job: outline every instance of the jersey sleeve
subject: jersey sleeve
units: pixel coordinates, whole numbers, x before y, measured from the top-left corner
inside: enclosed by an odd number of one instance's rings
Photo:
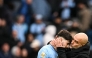
[[[48,51],[47,53],[46,49],[43,48],[39,50],[37,58],[48,58]]]

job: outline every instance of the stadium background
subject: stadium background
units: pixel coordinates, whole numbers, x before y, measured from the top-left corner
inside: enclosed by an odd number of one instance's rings
[[[36,58],[38,50],[44,45],[51,40],[52,40],[59,30],[64,29],[65,29],[69,30],[72,35],[72,36],[79,32],[84,32],[88,35],[91,46],[92,46],[92,4],[92,0],[0,0],[0,57],[7,58]],[[92,58],[92,55],[89,57]],[[92,47],[90,49],[92,50]],[[91,55],[92,54],[92,53],[91,51]]]

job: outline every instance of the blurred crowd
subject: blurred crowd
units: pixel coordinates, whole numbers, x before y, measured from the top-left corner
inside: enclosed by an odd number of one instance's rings
[[[88,35],[89,39],[91,45],[92,47],[92,0],[0,0],[0,58],[36,58],[37,54],[39,50],[42,46],[47,44],[48,42],[52,40],[57,33],[58,32],[62,29],[66,29],[66,30],[70,31],[70,32],[73,37],[76,33],[80,32],[84,32]],[[91,50],[92,50],[92,48],[91,46]]]

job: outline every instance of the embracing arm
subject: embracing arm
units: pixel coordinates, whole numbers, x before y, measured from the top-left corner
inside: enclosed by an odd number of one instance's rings
[[[89,55],[85,54],[81,54],[74,57],[75,58],[90,58]]]
[[[57,49],[58,57],[61,58],[68,58],[66,57],[65,48],[58,47]]]

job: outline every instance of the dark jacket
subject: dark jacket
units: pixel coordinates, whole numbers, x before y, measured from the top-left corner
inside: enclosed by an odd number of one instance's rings
[[[15,45],[14,39],[10,37],[12,36],[11,33],[10,29],[7,27],[9,26],[5,26],[1,27],[0,25],[0,46],[1,48],[2,44],[7,42],[10,46],[11,47]]]
[[[81,47],[77,49],[65,49],[65,50],[62,48],[57,48],[58,57],[61,58],[89,58],[90,50],[90,44],[88,42],[87,44],[82,47]]]
[[[0,58],[13,58],[11,53],[9,51],[6,55],[3,51],[0,51]]]

